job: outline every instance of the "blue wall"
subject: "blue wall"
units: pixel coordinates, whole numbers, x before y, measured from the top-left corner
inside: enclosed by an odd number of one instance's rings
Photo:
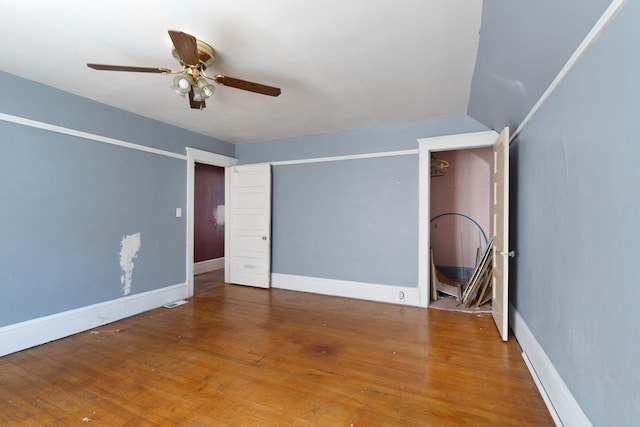
[[[635,305],[640,299],[640,287],[634,267],[640,254],[640,230],[638,226],[640,170],[637,165],[640,154],[640,58],[637,53],[640,36],[640,2],[629,2],[531,120],[511,147],[512,167],[511,247],[518,253],[512,267],[511,301],[592,423],[604,426],[636,426],[640,417],[640,370],[637,363],[640,358],[640,317]],[[535,46],[535,52],[554,52],[556,48],[570,50],[547,18],[551,13],[562,12],[555,20],[566,24],[567,39],[581,40],[599,17],[597,11],[606,2],[564,2],[558,6],[534,2],[486,1],[480,51],[492,51],[490,58],[521,44]],[[488,113],[472,114],[481,120],[505,124],[520,121],[524,113],[514,116],[494,106],[494,102],[485,97]],[[558,69],[559,58],[548,65],[542,56],[533,69],[519,74],[513,65],[507,66],[513,78],[528,81],[528,72],[555,73]],[[506,102],[505,108],[516,100],[508,88],[496,89],[495,102]],[[486,22],[510,22],[502,29],[495,30],[486,38]],[[479,105],[483,99],[480,95],[488,87],[474,87],[472,105]],[[515,61],[527,52],[510,55]],[[478,58],[478,68],[488,60]]]
[[[287,274],[412,287],[417,285],[418,173],[418,155],[294,165],[275,167],[273,173],[273,272]]]
[[[235,156],[235,145],[134,114],[31,81],[0,71],[1,94],[0,99],[0,112],[64,127],[169,151],[185,155],[185,146],[211,151],[231,157]]]
[[[401,156],[273,166],[273,190],[272,271],[276,273],[387,285],[416,287],[418,282],[418,154]],[[426,120],[420,122],[265,142],[237,145],[238,163],[245,163],[339,156],[377,152],[417,149],[417,138],[488,130],[483,126],[466,116]]]
[[[239,164],[291,160],[360,154],[389,151],[418,149],[416,139],[421,138],[468,132],[484,131],[488,129],[473,119],[466,116],[452,116],[400,124],[322,134],[243,144],[236,145],[236,154]]]
[[[141,246],[134,263],[131,295],[186,282],[186,234],[185,216],[176,219],[175,211],[179,206],[186,214],[186,160],[121,147],[8,122],[0,121],[0,278],[2,301],[0,305],[0,327],[97,303],[113,300],[124,296],[119,256],[123,236],[141,232]],[[235,153],[233,145],[138,116],[1,72],[0,85],[4,90],[0,102],[0,112],[158,148],[185,155],[185,146],[194,146],[227,155]]]
[[[608,5],[611,0],[538,0],[534,1],[518,0],[484,0],[479,46],[472,84],[468,114],[492,129],[500,129],[508,125],[514,131],[558,73]]]

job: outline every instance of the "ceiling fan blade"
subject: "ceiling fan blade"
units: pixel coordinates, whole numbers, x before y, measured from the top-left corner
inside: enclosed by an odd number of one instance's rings
[[[194,109],[198,109],[203,110],[206,106],[206,104],[204,100],[199,101],[195,101],[194,98],[194,91],[192,87],[189,93],[189,103],[191,108]]]
[[[198,65],[199,63],[197,44],[196,38],[193,36],[183,32],[172,30],[168,30],[169,34],[178,55],[184,64],[192,66]]]
[[[131,66],[122,66],[102,64],[87,63],[88,67],[96,70],[115,71],[135,72],[152,73],[160,73],[167,74],[172,72],[171,70],[164,68],[139,67]]]
[[[269,86],[244,80],[239,79],[218,74],[213,79],[218,83],[224,85],[265,95],[277,97],[281,94],[281,89],[276,87]]]

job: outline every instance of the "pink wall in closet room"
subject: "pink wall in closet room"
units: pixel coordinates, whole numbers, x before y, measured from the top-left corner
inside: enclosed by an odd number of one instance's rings
[[[205,164],[195,163],[194,191],[194,262],[200,262],[224,257],[224,206],[225,202],[224,191],[224,168]]]
[[[431,178],[431,198],[430,203],[431,219],[445,213],[457,213],[472,218],[482,229],[489,240],[492,233],[490,222],[492,189],[491,184],[491,175],[493,163],[493,155],[491,147],[480,149],[451,151],[434,153],[435,157],[449,162],[449,167],[444,176]],[[483,251],[486,245],[482,232],[472,221],[459,215],[446,215],[432,221],[430,235],[435,264],[441,266],[474,268],[477,250]]]

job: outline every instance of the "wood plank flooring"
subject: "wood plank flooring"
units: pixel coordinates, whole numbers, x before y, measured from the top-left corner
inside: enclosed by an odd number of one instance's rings
[[[286,291],[259,289],[222,284],[219,271],[196,277],[196,296],[187,304],[171,309],[162,308],[57,341],[0,358],[0,426],[292,426],[550,426],[554,424],[521,357],[521,351],[513,337],[506,343],[501,342],[490,315],[466,314],[382,304]]]

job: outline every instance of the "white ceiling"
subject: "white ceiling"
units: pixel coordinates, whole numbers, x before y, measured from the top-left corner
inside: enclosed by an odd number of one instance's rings
[[[482,0],[218,0],[214,1],[110,0],[83,1],[79,0],[0,0],[0,70],[33,80],[119,108],[233,143],[281,138],[415,121],[433,117],[466,114],[479,37]],[[187,100],[177,96],[170,88],[172,75],[96,71],[85,66],[87,62],[180,69],[172,54],[168,29],[184,31],[209,44],[216,50],[216,60],[209,71],[282,88],[282,96],[274,98],[219,85],[203,111],[189,109]]]

